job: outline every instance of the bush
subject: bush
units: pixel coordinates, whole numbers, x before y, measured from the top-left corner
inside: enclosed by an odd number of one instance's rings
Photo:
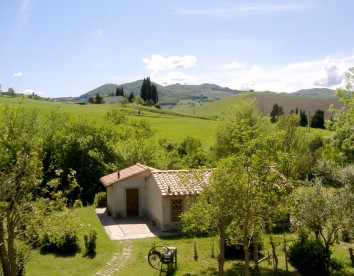
[[[73,205],[74,208],[79,208],[83,207],[83,204],[81,200],[80,199],[76,199]]]
[[[41,250],[45,252],[59,253],[64,254],[69,254],[76,253],[80,248],[79,243],[79,239],[75,230],[71,229],[61,229],[56,232],[49,232],[45,233],[41,239]]]
[[[305,239],[301,239],[293,244],[289,249],[289,263],[299,272],[303,275],[309,276],[314,275],[329,275],[330,260],[330,256],[331,252],[325,248],[325,247],[320,241],[314,240]]]
[[[88,254],[92,254],[95,253],[96,246],[97,232],[95,230],[91,230],[88,235],[86,233],[84,236],[84,242],[86,251]]]
[[[107,198],[106,197],[106,192],[100,192],[96,194],[94,200],[94,205],[96,208],[101,207],[106,207]]]

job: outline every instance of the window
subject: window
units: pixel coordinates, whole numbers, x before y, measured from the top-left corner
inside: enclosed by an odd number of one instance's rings
[[[171,221],[174,222],[180,221],[180,217],[179,216],[181,215],[183,208],[182,199],[172,199],[171,202]]]

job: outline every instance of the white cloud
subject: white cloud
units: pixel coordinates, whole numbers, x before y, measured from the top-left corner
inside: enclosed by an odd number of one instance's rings
[[[313,60],[288,64],[281,66],[267,65],[265,64],[261,66],[255,65],[238,69],[224,69],[218,74],[218,78],[215,78],[215,75],[209,76],[209,79],[217,79],[218,83],[224,86],[236,89],[244,90],[254,89],[258,91],[270,90],[276,92],[294,92],[298,90],[317,87],[325,87],[334,89],[341,85],[343,78],[343,74],[349,68],[354,66],[354,56],[348,57],[324,58],[320,60]]]
[[[225,63],[222,67],[226,69],[233,69],[244,68],[245,66],[241,63],[237,61],[233,61],[230,63],[226,64]]]
[[[176,14],[183,15],[191,15],[222,16],[220,15],[227,16],[234,15],[236,16],[253,13],[260,12],[264,13],[266,12],[270,13],[279,12],[291,11],[304,10],[312,7],[308,5],[290,4],[275,4],[249,3],[247,4],[239,4],[221,5],[204,8],[180,8],[175,11]]]
[[[149,58],[144,58],[142,62],[146,64],[146,68],[155,72],[164,71],[166,70],[177,69],[187,68],[196,66],[197,57],[193,56],[186,55],[184,56],[174,56],[164,57],[160,55],[153,55]]]
[[[261,71],[261,67],[258,65],[254,65],[250,68],[250,72],[254,74],[255,74]]]
[[[20,77],[24,76],[23,72],[16,72],[18,73],[14,73],[15,78],[16,77]]]
[[[326,87],[327,86],[339,85],[342,81],[344,76],[344,73],[342,69],[341,70],[341,65],[329,58],[326,58],[326,60],[323,64],[322,69],[321,76],[319,79],[315,80],[314,85]]]
[[[91,34],[91,35],[95,40],[100,41],[104,41],[106,39],[106,35],[104,34],[103,30],[94,30]]]
[[[199,80],[195,77],[191,75],[186,74],[180,71],[171,71],[166,74],[162,74],[154,73],[151,75],[151,79],[155,82],[162,84],[172,84],[179,83],[183,84],[188,83],[188,84],[195,83]]]
[[[37,91],[37,92],[31,89],[26,89],[21,93],[27,95],[32,95],[33,93],[37,95],[44,95],[44,92],[40,91]]]
[[[27,95],[31,95],[31,94],[35,93],[35,91],[31,89],[26,89],[21,93]]]
[[[20,9],[17,18],[17,27],[20,28],[24,27],[24,26],[27,21],[29,16],[29,12],[30,0],[22,0],[20,5]]]

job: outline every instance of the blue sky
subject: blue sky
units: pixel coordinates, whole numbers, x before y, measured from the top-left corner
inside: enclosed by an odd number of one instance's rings
[[[236,89],[270,90],[277,92],[293,92],[303,88],[323,87],[334,88],[341,86],[344,72],[354,65],[354,37],[353,33],[354,19],[354,0],[288,0],[276,1],[261,0],[255,1],[159,0],[0,0],[0,82],[3,91],[12,86],[16,92],[34,92],[46,97],[78,96],[106,83],[122,84],[150,76],[151,80],[163,85],[175,83],[188,84],[212,83]]]

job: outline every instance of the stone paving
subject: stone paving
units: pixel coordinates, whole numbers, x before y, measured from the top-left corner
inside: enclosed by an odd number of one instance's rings
[[[124,218],[115,220],[112,216],[107,216],[106,209],[104,208],[97,208],[95,210],[98,217],[107,234],[111,240],[128,240],[135,239],[152,237],[161,236],[166,236],[173,235],[173,233],[161,232],[157,226],[151,224],[149,220],[145,218],[138,217],[128,218]]]
[[[119,275],[118,271],[123,267],[126,260],[130,257],[131,253],[131,242],[127,239],[124,243],[122,243],[123,247],[120,251],[114,254],[112,258],[104,267],[104,268],[99,271],[95,273],[95,275],[100,276],[110,276],[115,275],[113,274]]]

